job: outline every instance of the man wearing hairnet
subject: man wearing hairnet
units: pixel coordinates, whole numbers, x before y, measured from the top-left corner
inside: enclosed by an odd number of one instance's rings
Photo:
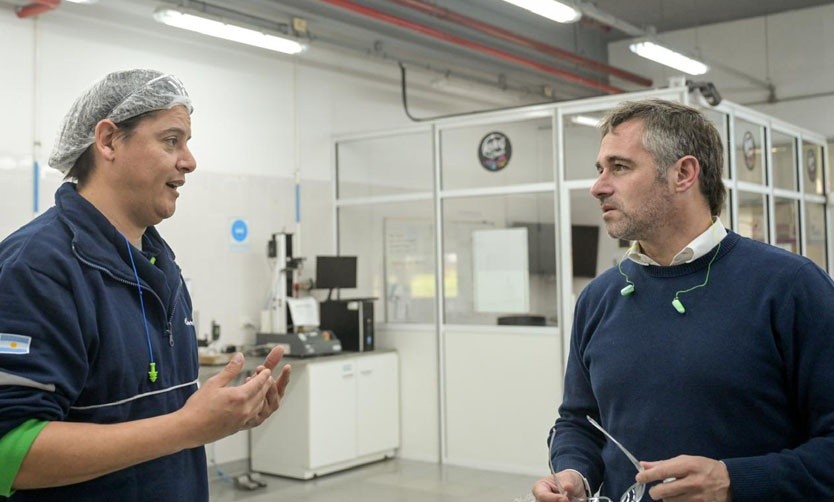
[[[241,353],[198,390],[198,361],[191,302],[172,251],[153,226],[173,215],[180,189],[197,164],[187,145],[191,135],[191,101],[178,78],[151,70],[132,70],[109,74],[79,97],[67,114],[48,163],[70,179],[57,190],[54,206],[0,243],[0,495],[15,500],[208,500],[207,465],[203,445],[263,422],[277,409],[289,379],[288,365],[276,377],[272,375],[283,354],[275,349],[242,385],[232,386],[244,367]]]

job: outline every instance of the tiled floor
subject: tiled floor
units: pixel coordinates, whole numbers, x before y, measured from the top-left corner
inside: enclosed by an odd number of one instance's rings
[[[537,477],[480,470],[415,461],[392,459],[325,476],[314,480],[302,481],[266,475],[261,475],[260,479],[266,483],[267,487],[249,491],[236,489],[231,479],[223,478],[211,481],[211,502],[221,502],[243,500],[250,502],[290,501],[295,502],[507,502],[532,500],[528,495]]]

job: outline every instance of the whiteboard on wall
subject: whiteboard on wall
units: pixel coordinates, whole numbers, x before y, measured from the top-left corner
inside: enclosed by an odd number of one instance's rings
[[[434,320],[435,283],[434,236],[434,226],[431,219],[389,218],[383,219],[384,237],[384,271],[386,287],[386,322],[430,322]]]
[[[528,237],[526,228],[516,228],[473,231],[473,256],[474,300],[476,312],[529,313]]]

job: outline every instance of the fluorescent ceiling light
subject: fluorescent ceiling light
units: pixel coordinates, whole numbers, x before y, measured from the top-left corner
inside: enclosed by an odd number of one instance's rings
[[[554,0],[503,0],[506,2],[534,13],[541,16],[560,23],[570,23],[578,21],[582,15],[580,11],[564,3]]]
[[[601,123],[601,119],[593,117],[581,115],[576,115],[570,117],[570,122],[574,124],[598,128]]]
[[[154,18],[159,22],[172,26],[236,42],[254,46],[287,54],[296,54],[304,50],[305,46],[297,41],[230,24],[198,15],[170,8],[159,8],[154,13]]]
[[[631,51],[643,57],[686,73],[692,75],[700,75],[706,73],[709,69],[707,65],[701,62],[657,44],[647,41],[631,44],[629,47]]]

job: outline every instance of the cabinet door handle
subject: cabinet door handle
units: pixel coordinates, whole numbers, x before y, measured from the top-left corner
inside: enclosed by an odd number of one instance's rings
[[[373,370],[371,369],[364,369],[359,372],[363,375],[369,375],[373,373]]]

